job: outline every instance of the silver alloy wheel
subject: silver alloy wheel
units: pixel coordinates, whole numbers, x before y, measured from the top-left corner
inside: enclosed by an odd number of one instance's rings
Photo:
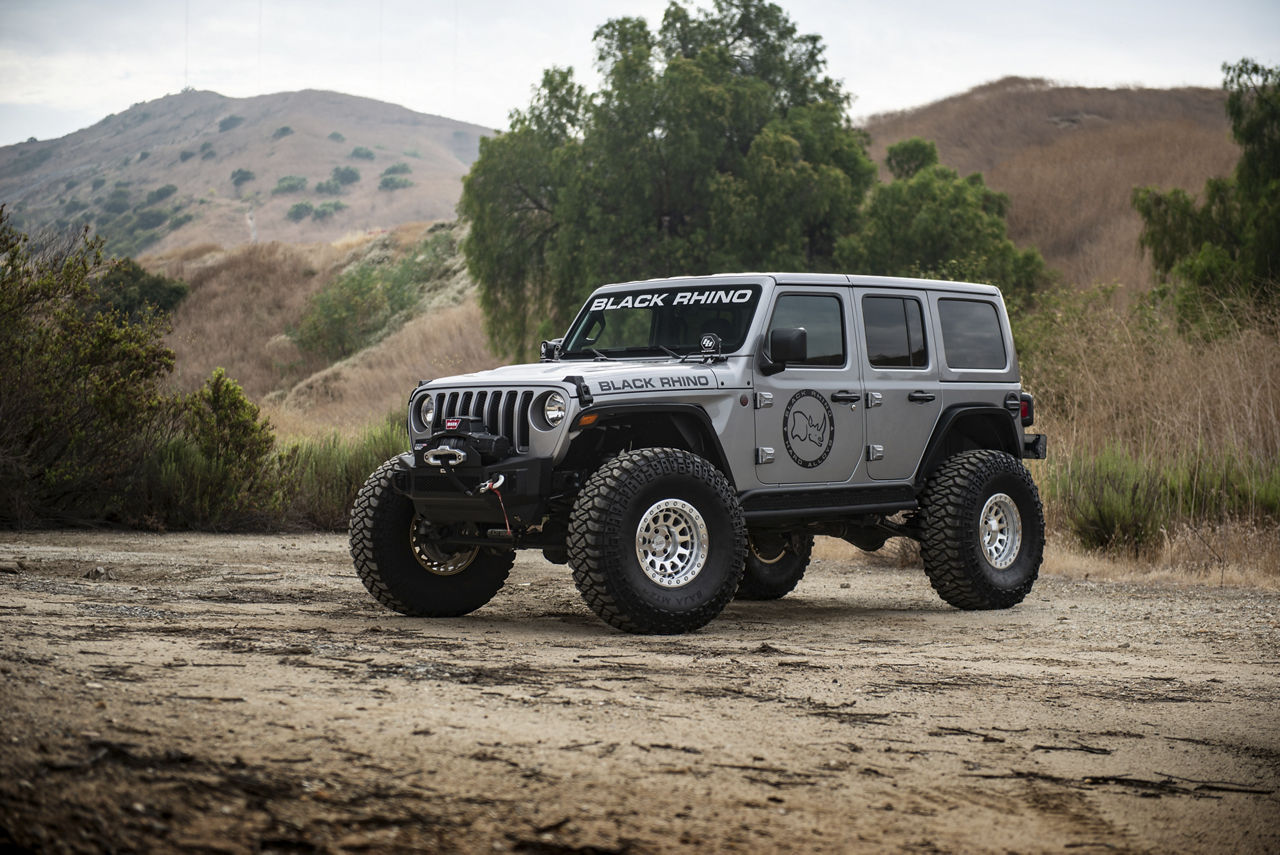
[[[1004,493],[998,493],[989,497],[982,510],[979,522],[979,532],[982,546],[986,559],[995,569],[1002,570],[1010,566],[1018,556],[1021,545],[1022,535],[1021,517],[1015,502],[1010,496]]]
[[[674,498],[661,500],[651,506],[642,516],[637,527],[635,549],[642,570],[649,579],[662,587],[677,588],[687,584],[696,578],[706,562],[709,538],[707,524],[698,509],[688,502]]]
[[[442,550],[436,545],[419,534],[420,519],[416,518],[411,522],[410,541],[414,557],[423,568],[435,575],[442,576],[451,576],[463,572],[472,562],[479,551],[478,547],[463,551],[449,553]]]

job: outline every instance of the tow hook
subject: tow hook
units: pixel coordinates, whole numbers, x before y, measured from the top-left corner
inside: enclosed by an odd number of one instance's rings
[[[483,494],[492,491],[496,493],[505,482],[505,476],[500,474],[481,484],[477,489],[478,494]]]

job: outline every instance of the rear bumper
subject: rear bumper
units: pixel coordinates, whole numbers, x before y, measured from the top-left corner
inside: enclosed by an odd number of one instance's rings
[[[1047,455],[1047,436],[1040,434],[1029,434],[1024,435],[1022,457],[1025,459],[1045,459]]]

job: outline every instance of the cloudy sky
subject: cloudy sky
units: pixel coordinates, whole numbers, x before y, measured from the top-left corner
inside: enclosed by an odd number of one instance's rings
[[[0,0],[0,144],[62,136],[136,104],[191,87],[238,97],[308,88],[331,89],[397,103],[419,111],[503,129],[510,109],[527,105],[545,67],[572,65],[580,80],[593,85],[591,33],[608,18],[631,14],[659,25],[666,0],[150,0]],[[1280,2],[1273,0],[1078,0],[1071,2],[984,0],[968,3],[921,0],[899,3],[857,0],[780,0],[801,31],[820,34],[827,47],[830,73],[855,95],[854,117],[917,106],[1008,75],[1037,76],[1081,85],[1219,86],[1222,63],[1250,56],[1269,66],[1280,65]]]

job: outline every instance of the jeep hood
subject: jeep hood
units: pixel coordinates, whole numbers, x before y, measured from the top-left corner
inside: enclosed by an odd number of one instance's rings
[[[431,388],[526,385],[563,386],[567,377],[581,377],[593,395],[617,393],[643,389],[715,388],[720,385],[719,380],[727,378],[726,366],[694,362],[682,362],[672,359],[636,361],[617,360],[605,362],[569,361],[512,365],[484,371],[435,379],[430,384]]]

